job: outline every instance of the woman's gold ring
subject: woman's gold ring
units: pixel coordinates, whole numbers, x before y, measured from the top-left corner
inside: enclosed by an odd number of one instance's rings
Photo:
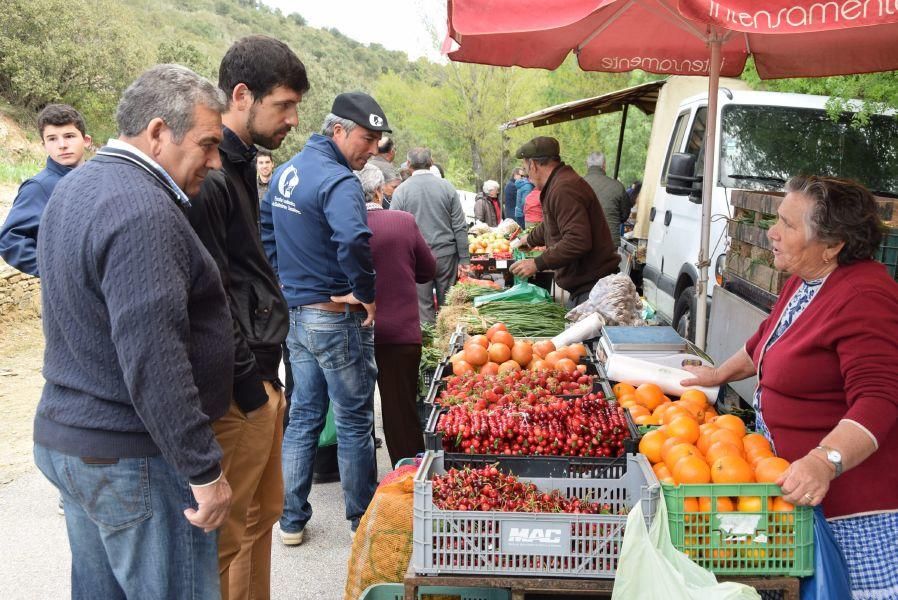
[[[813,502],[813,495],[812,497],[809,493],[805,493],[807,494],[804,494],[803,498],[806,499],[809,504],[812,504]]]

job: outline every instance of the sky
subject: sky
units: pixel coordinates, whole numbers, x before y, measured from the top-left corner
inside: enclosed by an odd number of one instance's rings
[[[284,14],[297,13],[304,17],[310,26],[320,28],[335,28],[348,37],[365,44],[378,43],[390,50],[405,51],[411,60],[424,56],[433,60],[441,60],[438,47],[445,35],[445,0],[262,0],[265,4],[281,10]],[[437,31],[437,41],[435,47],[427,22]]]

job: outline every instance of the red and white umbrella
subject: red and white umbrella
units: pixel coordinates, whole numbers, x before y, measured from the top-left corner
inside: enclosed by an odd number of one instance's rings
[[[448,34],[442,49],[454,61],[506,66],[555,69],[573,52],[581,68],[588,71],[623,72],[639,69],[658,74],[709,76],[709,101],[705,148],[715,147],[718,81],[720,76],[739,77],[749,56],[753,56],[760,78],[813,77],[898,70],[898,0],[448,0]],[[698,262],[696,343],[705,345],[707,273],[711,210],[711,185],[703,186],[701,246]],[[704,181],[712,181],[714,153],[705,152]]]

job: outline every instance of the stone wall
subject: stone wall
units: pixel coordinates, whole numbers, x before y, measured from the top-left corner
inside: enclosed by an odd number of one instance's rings
[[[22,273],[15,269],[0,262],[0,318],[6,319],[11,318],[24,318],[39,317],[41,308],[40,287],[40,280],[35,277]]]

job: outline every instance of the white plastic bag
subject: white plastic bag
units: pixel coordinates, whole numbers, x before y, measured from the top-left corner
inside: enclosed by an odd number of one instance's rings
[[[760,600],[761,596],[752,587],[732,582],[718,583],[714,575],[693,562],[673,546],[670,540],[666,507],[663,496],[659,500],[659,506],[650,530],[646,529],[641,503],[637,503],[629,513],[613,589],[612,600]]]
[[[594,286],[590,292],[588,300],[577,306],[566,314],[566,319],[574,322],[579,321],[594,313],[598,313],[608,325],[645,325],[641,319],[642,303],[634,285],[629,277],[621,274],[613,274],[600,279]]]

